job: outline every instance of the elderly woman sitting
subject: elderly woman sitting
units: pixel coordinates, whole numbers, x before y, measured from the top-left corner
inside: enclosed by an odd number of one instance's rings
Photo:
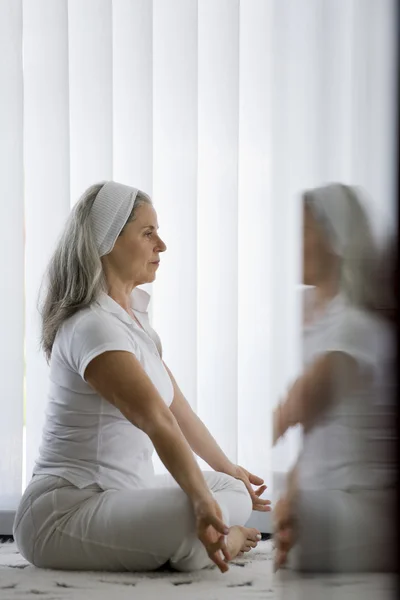
[[[304,193],[304,284],[312,287],[306,292],[303,343],[304,373],[294,384],[285,400],[276,410],[274,416],[274,436],[276,442],[292,425],[301,424],[303,428],[303,447],[297,464],[288,477],[286,492],[275,509],[277,567],[283,566],[289,558],[289,565],[301,570],[341,572],[350,571],[387,571],[395,568],[395,529],[393,522],[396,510],[394,454],[395,450],[391,445],[395,432],[393,428],[393,343],[391,327],[378,310],[375,270],[378,256],[367,218],[354,189],[343,185],[334,184]]]
[[[257,530],[244,527],[252,510],[269,510],[269,501],[259,499],[265,488],[262,480],[229,461],[183,396],[172,374],[162,360],[160,339],[150,325],[147,314],[149,296],[136,286],[154,281],[165,245],[158,233],[157,216],[149,197],[136,189],[113,182],[91,186],[75,206],[48,269],[47,291],[42,310],[43,328],[42,345],[50,364],[48,408],[42,443],[32,479],[23,496],[14,523],[14,535],[22,555],[36,566],[56,569],[153,571],[166,563],[181,571],[200,569],[215,563],[223,573],[228,570],[228,561],[240,553],[255,547],[261,536]],[[152,458],[154,448],[171,476],[154,476]],[[192,452],[203,458],[214,471],[202,473]],[[253,491],[252,484],[262,486]]]

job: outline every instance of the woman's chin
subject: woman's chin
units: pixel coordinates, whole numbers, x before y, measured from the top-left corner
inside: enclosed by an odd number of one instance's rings
[[[149,275],[144,283],[148,284],[153,283],[156,279],[156,273],[152,273],[154,274],[149,274]]]
[[[145,278],[146,277],[144,277],[139,280],[135,279],[135,287],[153,283],[155,281],[156,277],[155,273],[154,275],[150,275]]]

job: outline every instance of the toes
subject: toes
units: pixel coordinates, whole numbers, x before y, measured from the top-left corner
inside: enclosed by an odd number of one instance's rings
[[[257,547],[258,543],[258,542],[250,540],[247,540],[243,546],[242,549],[244,552],[248,552]]]
[[[247,539],[253,541],[257,542],[261,540],[261,534],[258,530],[254,529],[253,529],[247,537],[249,538]]]

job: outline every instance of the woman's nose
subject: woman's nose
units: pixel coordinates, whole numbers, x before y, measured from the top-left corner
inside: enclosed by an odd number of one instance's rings
[[[158,238],[158,240],[157,247],[159,252],[165,252],[167,248],[166,244],[164,242],[161,238]]]

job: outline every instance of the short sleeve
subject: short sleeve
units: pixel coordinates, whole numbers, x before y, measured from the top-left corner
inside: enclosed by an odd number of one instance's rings
[[[374,368],[379,361],[378,350],[378,340],[380,332],[377,329],[377,324],[365,314],[362,312],[350,308],[343,312],[332,333],[328,338],[326,346],[326,352],[342,352],[352,357],[358,363],[360,367]]]
[[[89,363],[96,357],[107,351],[126,351],[136,355],[137,349],[133,341],[124,329],[123,324],[107,315],[101,315],[93,311],[89,311],[76,322],[71,333],[68,348],[65,349],[65,353],[73,369],[77,371],[83,379],[85,371]]]

